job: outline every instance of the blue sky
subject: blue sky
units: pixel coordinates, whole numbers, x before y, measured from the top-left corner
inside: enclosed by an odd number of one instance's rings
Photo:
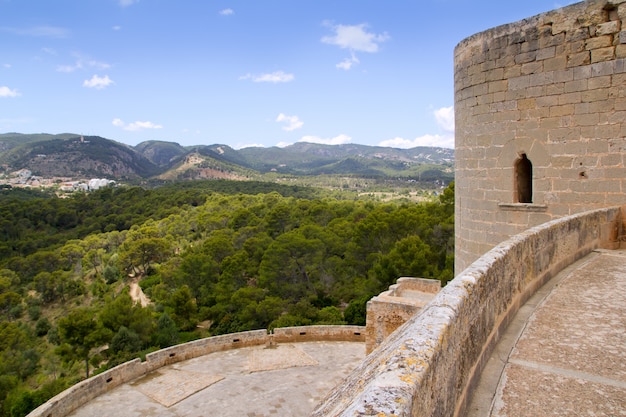
[[[248,146],[282,146],[300,141],[334,144],[347,143],[400,147],[429,146],[453,147],[453,49],[458,42],[474,33],[569,4],[573,1],[407,0],[0,0],[0,133],[72,133],[98,135],[134,146],[144,140],[165,140],[187,145],[220,143],[237,148]]]

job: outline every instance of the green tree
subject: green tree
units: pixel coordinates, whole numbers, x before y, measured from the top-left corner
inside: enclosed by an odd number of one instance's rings
[[[337,325],[346,324],[343,318],[341,311],[337,307],[333,306],[328,306],[321,309],[318,314],[317,324],[330,325]]]
[[[142,346],[142,341],[138,334],[124,326],[120,326],[119,330],[112,338],[109,348],[114,354],[127,358],[129,354],[131,354],[140,350]]]
[[[107,301],[98,314],[98,318],[103,327],[107,329],[113,334],[117,333],[121,327],[125,327],[138,335],[143,344],[149,343],[154,326],[154,322],[150,307],[143,307],[133,301],[126,289],[114,299]]]
[[[0,294],[0,313],[6,317],[11,320],[17,319],[20,316],[16,316],[17,313],[22,311],[21,310],[22,297],[18,294],[11,291],[10,291]]]
[[[386,255],[382,256],[372,269],[373,274],[383,287],[387,287],[396,282],[399,277],[438,278],[437,262],[429,246],[418,236],[409,236],[399,241],[391,251]]]
[[[173,292],[169,302],[172,309],[174,319],[182,330],[190,330],[194,328],[196,324],[196,316],[197,308],[196,301],[193,297],[191,292],[188,286],[184,285]]]
[[[313,283],[319,276],[318,265],[322,263],[325,253],[325,249],[322,241],[316,238],[307,238],[299,228],[279,236],[268,248],[263,257],[260,267],[259,285],[263,287],[269,289],[271,293],[287,299],[298,299],[305,295],[307,291],[313,289]]]
[[[163,313],[157,321],[157,329],[155,335],[156,345],[162,348],[168,347],[177,344],[179,341],[179,337],[178,330],[175,323],[167,313]]]
[[[119,262],[123,265],[126,270],[138,273],[146,273],[152,263],[164,261],[170,255],[171,247],[170,243],[165,238],[153,237],[145,237],[124,242],[120,248],[119,255]]]
[[[83,307],[72,311],[65,317],[60,319],[58,323],[59,335],[63,344],[56,350],[66,361],[79,360],[85,361],[85,377],[89,378],[89,362],[90,354],[92,349],[103,344],[108,340],[110,333],[103,328],[96,319],[94,311],[88,308]]]
[[[31,336],[31,329],[23,324],[15,322],[0,322],[0,375],[16,375],[21,381],[34,373],[38,366],[39,362],[39,356],[35,349],[35,338]]]

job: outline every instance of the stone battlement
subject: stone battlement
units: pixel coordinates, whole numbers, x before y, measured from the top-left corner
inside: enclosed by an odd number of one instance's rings
[[[422,309],[441,290],[441,284],[439,280],[405,277],[397,279],[396,284],[391,285],[388,290],[372,298],[367,304],[366,331],[366,354],[370,353],[388,337],[394,331]]]

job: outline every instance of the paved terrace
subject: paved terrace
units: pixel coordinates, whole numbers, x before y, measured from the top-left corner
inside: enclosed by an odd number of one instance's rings
[[[594,252],[567,268],[542,287],[520,310],[495,349],[482,374],[468,411],[468,417],[544,416],[626,416],[626,251],[599,250]]]
[[[279,344],[275,347],[254,346],[213,353],[163,367],[135,380],[117,387],[91,401],[72,413],[72,417],[111,416],[121,417],[140,416],[199,416],[218,415],[224,417],[307,416],[324,395],[352,371],[365,355],[365,344],[357,342],[301,342]]]
[[[597,250],[564,270],[545,285],[521,308],[489,360],[468,410],[469,417],[540,416],[626,416],[626,251]],[[222,416],[307,416],[326,394],[364,358],[364,344],[352,342],[308,342],[279,344],[275,349],[257,346],[214,353],[165,367],[102,395],[70,415],[76,417],[99,415],[132,416],[203,416],[218,413]]]

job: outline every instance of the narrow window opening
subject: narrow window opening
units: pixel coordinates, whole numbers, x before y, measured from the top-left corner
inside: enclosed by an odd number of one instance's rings
[[[515,163],[515,191],[517,203],[532,203],[532,164],[525,153],[522,153]]]

